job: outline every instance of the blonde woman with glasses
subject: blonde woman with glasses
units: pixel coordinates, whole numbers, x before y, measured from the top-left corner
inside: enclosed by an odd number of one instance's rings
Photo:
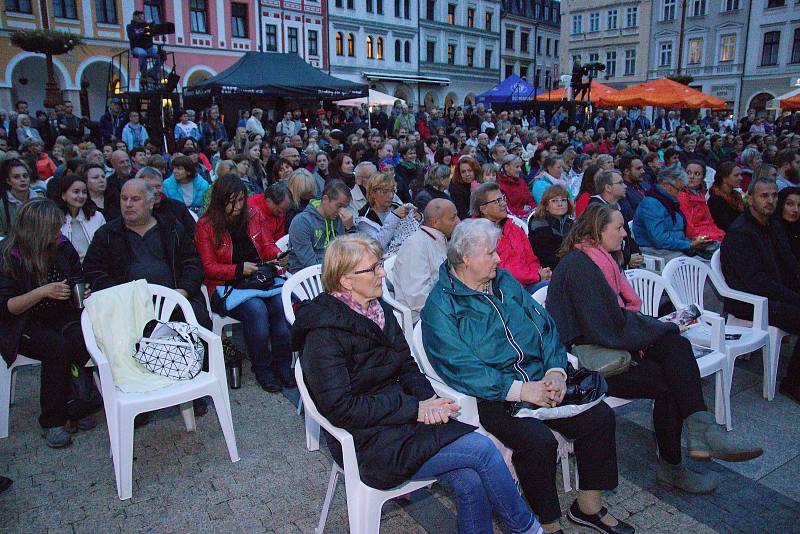
[[[382,301],[382,280],[386,275],[382,263],[383,249],[377,241],[361,234],[337,237],[327,248],[323,262],[322,278],[326,291],[310,301],[300,304],[292,333],[294,350],[302,351],[300,362],[308,389],[319,411],[333,424],[352,433],[361,478],[367,485],[379,489],[389,489],[408,481],[435,477],[454,490],[458,504],[458,529],[461,534],[493,532],[492,512],[497,513],[513,533],[540,533],[540,525],[520,495],[499,452],[489,439],[475,432],[475,428],[453,419],[459,408],[449,399],[437,397],[426,377],[419,371],[391,308]],[[332,439],[329,444],[334,459],[341,465],[341,447]]]

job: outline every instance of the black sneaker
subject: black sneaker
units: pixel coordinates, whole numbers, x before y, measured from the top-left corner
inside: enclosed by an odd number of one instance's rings
[[[10,479],[6,477],[0,476],[0,493],[2,493],[8,489],[13,483],[14,482]]]
[[[276,393],[281,392],[283,388],[281,383],[272,371],[268,371],[256,376],[257,381],[264,391],[272,393]]]
[[[618,519],[617,520],[618,524],[614,526],[610,526],[603,523],[601,519],[607,515],[608,511],[605,507],[601,507],[600,511],[595,514],[585,514],[580,509],[577,500],[575,500],[568,511],[567,516],[570,521],[590,528],[604,534],[635,534],[634,527]]]
[[[297,386],[293,370],[290,366],[285,368],[279,368],[276,373],[280,381],[284,388],[296,388]]]

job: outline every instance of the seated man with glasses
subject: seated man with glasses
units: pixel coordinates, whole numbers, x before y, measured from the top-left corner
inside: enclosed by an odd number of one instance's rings
[[[541,267],[539,260],[533,252],[525,232],[508,218],[507,199],[496,182],[488,182],[481,185],[471,193],[471,215],[476,218],[486,218],[502,230],[497,245],[497,253],[500,258],[500,267],[507,270],[531,294],[548,284],[551,274],[551,268]]]
[[[710,247],[717,244],[703,235],[690,239],[685,235],[686,221],[680,209],[678,195],[686,186],[688,178],[684,170],[678,167],[668,167],[661,170],[657,176],[656,184],[648,191],[636,210],[633,221],[633,231],[644,253],[650,253],[665,257],[666,261],[681,254],[692,255],[710,256],[714,251]]]
[[[587,205],[600,204],[606,204],[623,214],[626,232],[629,228],[630,220],[626,216],[626,211],[622,210],[619,202],[626,198],[627,185],[619,171],[615,170],[601,170],[594,177],[595,190],[597,194],[591,197]],[[628,235],[622,243],[622,268],[637,268],[643,263],[643,258],[640,253],[639,247],[632,236]]]

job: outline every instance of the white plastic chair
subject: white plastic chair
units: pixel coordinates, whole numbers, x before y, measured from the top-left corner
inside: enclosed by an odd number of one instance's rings
[[[221,342],[219,337],[198,324],[188,300],[174,290],[159,285],[149,284],[149,289],[154,298],[155,314],[159,320],[168,320],[177,306],[181,309],[186,322],[196,327],[200,336],[208,345],[209,372],[201,371],[194,379],[176,381],[170,386],[144,393],[126,393],[118,389],[114,382],[109,361],[97,345],[90,316],[85,310],[81,318],[82,330],[88,351],[97,369],[99,378],[98,385],[103,397],[119,499],[124,500],[132,497],[132,478],[134,419],[138,414],[181,404],[181,410],[187,431],[196,431],[196,424],[191,401],[207,396],[212,398],[232,463],[239,461],[239,457],[232,420]]]
[[[196,223],[197,222],[199,221],[199,216],[195,211],[191,210],[189,210],[189,213]]]
[[[770,350],[769,362],[764,364],[764,374],[763,395],[767,400],[772,401],[776,393],[778,365],[783,339],[791,334],[779,328],[767,324],[767,331],[769,336]],[[713,255],[711,261],[711,271],[717,277],[716,286],[718,291],[724,290],[727,294],[738,294],[743,300],[746,296],[757,300],[763,298],[730,288],[724,278],[721,267],[719,249]],[[734,326],[752,327],[753,321],[738,318],[728,313],[727,324]],[[768,323],[768,317],[763,319],[763,323]],[[761,324],[758,319],[757,324]]]
[[[220,315],[212,311],[210,303],[210,297],[208,293],[206,285],[202,283],[201,288],[201,292],[205,300],[207,309],[212,319],[212,332],[216,335],[222,337],[224,328],[227,326],[240,323],[239,321],[231,317]]]
[[[295,318],[294,309],[292,301],[293,296],[301,300],[310,300],[323,292],[324,288],[321,278],[321,265],[318,264],[304,268],[288,278],[282,287],[281,294],[281,299],[285,317],[289,325],[293,325]],[[303,406],[302,397],[298,401],[297,412],[299,416]],[[292,359],[292,367],[296,364],[299,354],[295,352]],[[316,433],[319,434],[319,426],[316,424]],[[309,420],[306,418],[307,432]]]
[[[289,244],[289,238],[288,234],[280,238],[275,243],[275,244],[281,252],[285,252],[288,250]]]
[[[526,236],[527,236],[529,231],[528,226],[525,221],[522,220],[514,215],[509,214],[508,216],[511,221],[525,232]]]
[[[649,270],[656,273],[660,273],[663,269],[665,263],[664,258],[656,255],[642,253],[644,269]],[[635,241],[635,237],[633,234],[633,220],[628,222],[628,233]]]
[[[379,490],[362,483],[352,435],[344,429],[335,426],[320,414],[309,394],[305,384],[301,364],[295,367],[295,376],[301,400],[304,406],[307,421],[312,420],[317,427],[322,427],[335,439],[340,443],[342,451],[343,468],[332,460],[329,482],[319,521],[315,534],[323,534],[332,499],[334,495],[339,475],[344,474],[350,534],[379,534],[382,507],[386,501],[412,492],[425,487],[435,482],[435,478],[407,482],[389,490]],[[307,443],[308,450],[315,451],[319,449],[318,431],[316,442]]]
[[[696,359],[701,378],[715,374],[715,417],[718,424],[724,424],[728,430],[732,430],[732,420],[730,404],[730,396],[732,381],[732,372],[727,363],[728,359],[725,353],[724,321],[719,315],[712,312],[705,312],[701,318],[702,326],[697,326],[692,328],[704,328],[711,333],[708,345],[714,352]],[[665,280],[660,276],[645,270],[636,269],[625,272],[627,278],[642,301],[641,313],[654,317],[659,317],[659,307],[663,294],[667,292],[667,297],[677,306],[672,288],[666,285]]]
[[[764,377],[763,382],[763,393],[765,398],[769,398],[773,367],[777,372],[777,354],[773,364],[770,337],[767,330],[768,320],[768,302],[766,298],[726,289],[711,269],[708,264],[690,257],[682,257],[669,260],[662,274],[666,285],[672,288],[674,295],[673,302],[678,309],[693,304],[704,310],[703,294],[706,281],[709,280],[719,294],[723,297],[753,305],[754,309],[754,320],[750,327],[725,325],[725,335],[739,335],[740,339],[732,340],[723,339],[729,367],[732,376],[736,358],[761,349],[763,354]],[[685,334],[694,344],[709,347],[711,334],[706,327],[694,327]]]
[[[16,377],[15,371],[24,366],[35,365],[40,365],[39,361],[31,359],[18,354],[13,364],[9,368],[0,355],[0,438],[7,438],[9,434],[10,405],[13,401],[15,395]]]
[[[395,283],[392,279],[392,273],[397,256],[393,255],[384,260],[384,269],[386,273],[386,277],[382,280],[383,290],[382,300],[390,306],[391,306],[405,336],[407,343],[411,346],[413,342],[412,339],[413,323],[411,310],[406,306],[395,299],[393,291],[390,290],[389,283]]]
[[[484,429],[480,423],[476,398],[457,391],[446,384],[436,372],[427,357],[422,340],[421,322],[417,322],[413,330],[413,337],[412,352],[421,370],[425,374],[438,396],[453,399],[456,404],[460,406],[459,421],[478,427],[478,432],[485,435],[491,439],[502,455],[514,479],[518,479],[512,460],[513,451]],[[558,443],[557,452],[557,460],[561,462],[563,484],[565,492],[570,492],[572,488],[570,477],[569,455],[573,453],[573,444],[556,431],[551,430]],[[578,488],[578,475],[576,471],[575,484]]]

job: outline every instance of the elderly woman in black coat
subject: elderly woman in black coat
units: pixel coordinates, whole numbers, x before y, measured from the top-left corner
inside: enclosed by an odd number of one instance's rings
[[[502,457],[489,439],[475,432],[475,428],[452,419],[459,408],[449,399],[437,397],[425,376],[420,373],[391,308],[380,300],[385,273],[382,260],[383,251],[377,241],[362,235],[340,236],[329,245],[324,258],[322,278],[327,292],[300,306],[292,332],[293,346],[302,352],[300,360],[310,394],[321,414],[353,435],[362,482],[378,489],[389,489],[411,479],[438,478],[456,491],[459,508],[459,533],[492,533],[492,511],[497,512],[513,532],[536,533],[541,526],[518,492]],[[338,443],[330,442],[331,453],[341,466],[341,450]]]
[[[623,241],[627,235],[622,213],[606,205],[591,205],[576,222],[561,248],[563,256],[553,274],[547,296],[547,309],[555,320],[564,345],[577,355],[602,348],[631,352],[632,362],[628,370],[607,378],[609,395],[629,399],[643,398],[654,399],[653,420],[660,461],[657,483],[693,493],[709,493],[716,488],[717,482],[711,473],[702,474],[689,470],[681,461],[681,437],[684,420],[687,424],[687,449],[690,457],[703,460],[716,458],[727,461],[745,461],[761,456],[762,450],[733,439],[716,422],[714,416],[706,410],[701,388],[700,373],[689,341],[681,335],[678,325],[644,315],[640,311],[641,301],[619,268],[618,259]]]

